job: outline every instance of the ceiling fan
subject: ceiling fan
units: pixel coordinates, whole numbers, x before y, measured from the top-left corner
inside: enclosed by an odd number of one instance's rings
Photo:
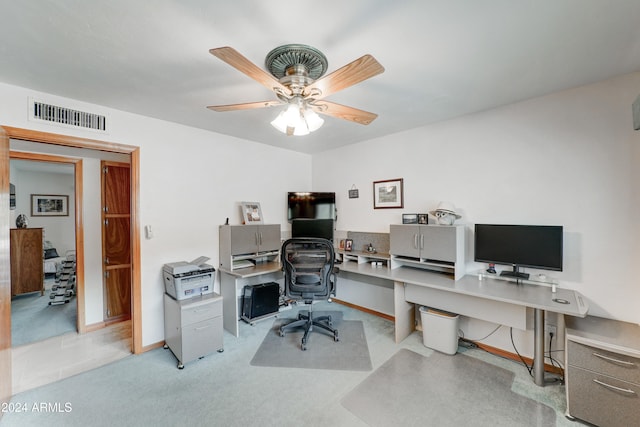
[[[325,76],[328,65],[325,55],[313,47],[300,44],[288,44],[275,48],[266,55],[265,66],[269,73],[257,66],[231,47],[210,48],[210,53],[274,92],[279,100],[263,101],[237,104],[210,106],[206,107],[217,112],[262,108],[283,105],[287,106],[271,124],[279,130],[288,135],[303,135],[318,129],[324,122],[316,113],[367,125],[376,118],[377,114],[323,100],[327,96],[361,82],[383,72],[384,68],[372,55],[365,55]]]

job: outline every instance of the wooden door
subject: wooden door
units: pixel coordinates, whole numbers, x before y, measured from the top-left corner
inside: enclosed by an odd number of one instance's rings
[[[104,320],[109,323],[129,319],[131,314],[131,236],[130,169],[129,164],[101,161],[102,177],[102,213],[103,227],[102,238],[103,244],[104,302]]]

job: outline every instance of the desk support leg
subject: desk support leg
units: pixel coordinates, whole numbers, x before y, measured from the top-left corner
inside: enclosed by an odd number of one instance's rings
[[[534,311],[534,356],[533,367],[534,381],[537,386],[545,386],[544,373],[544,320],[545,314],[544,310],[535,308]]]

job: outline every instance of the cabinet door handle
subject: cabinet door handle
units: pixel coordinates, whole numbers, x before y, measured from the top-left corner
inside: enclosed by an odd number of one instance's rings
[[[595,356],[608,361],[628,366],[634,366],[636,365],[632,362],[631,362],[620,360],[613,358],[594,352],[592,354]]]
[[[418,249],[418,234],[414,234],[414,248],[417,249]]]
[[[635,391],[628,389],[617,387],[603,382],[598,380],[599,379],[593,379],[594,382],[605,387],[621,392],[628,394],[635,395]]]
[[[421,234],[420,237],[420,249],[424,249],[424,234]]]
[[[197,331],[198,331],[206,329],[211,327],[213,325],[205,325],[207,326],[203,326],[199,327],[193,329]]]

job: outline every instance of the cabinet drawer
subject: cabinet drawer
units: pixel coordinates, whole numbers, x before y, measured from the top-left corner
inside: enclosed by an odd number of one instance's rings
[[[218,299],[216,300],[207,301],[202,304],[190,304],[187,306],[182,308],[182,325],[189,325],[200,322],[204,320],[211,319],[222,315],[222,299]]]
[[[577,367],[569,366],[567,388],[570,415],[600,426],[612,426],[610,427],[636,425],[640,416],[640,386],[599,374]]]
[[[636,384],[640,384],[640,359],[604,350],[568,340],[568,345],[567,352],[569,358],[568,363],[574,366],[584,368]]]
[[[205,356],[223,348],[222,339],[222,317],[216,317],[216,318],[204,321],[183,327],[182,332],[182,349],[183,363]]]

